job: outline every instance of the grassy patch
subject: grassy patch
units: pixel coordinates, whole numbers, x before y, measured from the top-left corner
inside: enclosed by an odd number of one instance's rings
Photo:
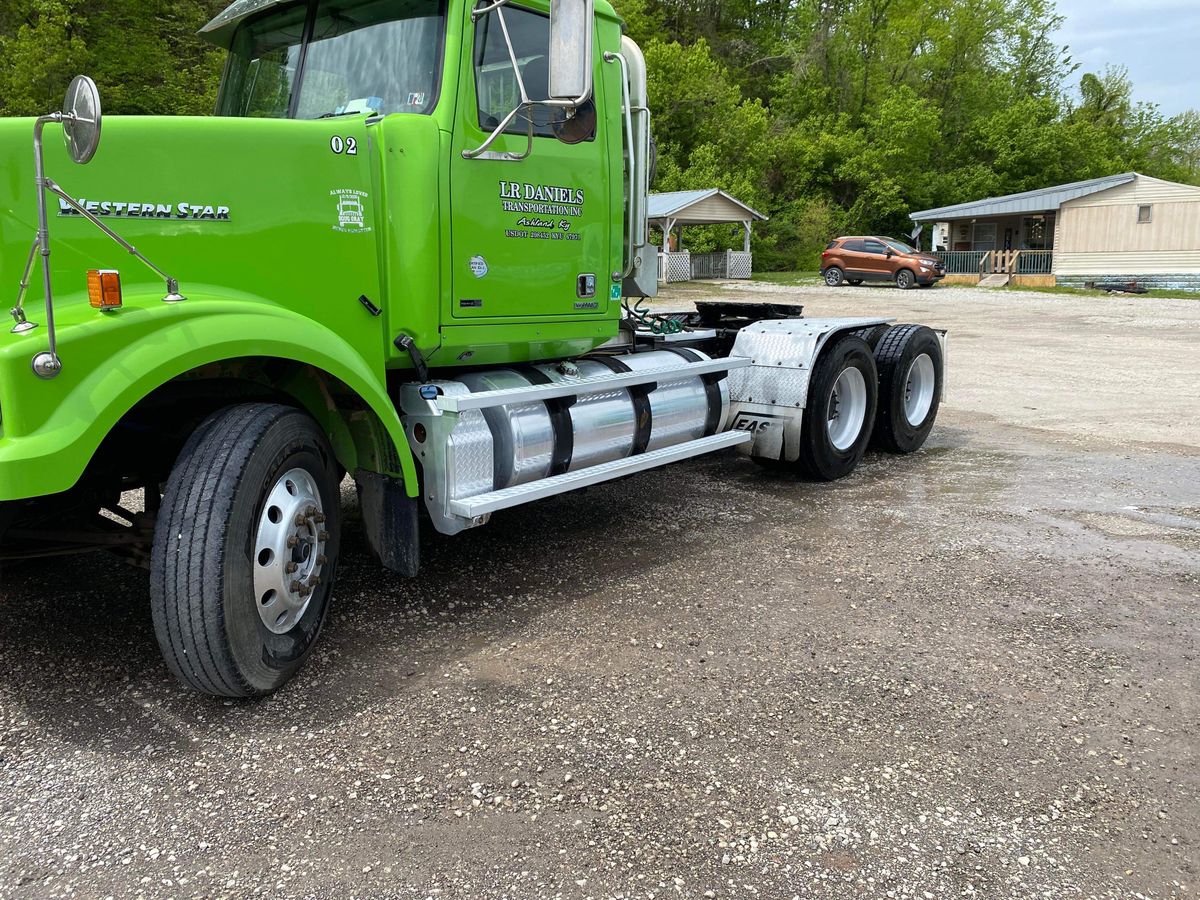
[[[817,284],[822,283],[818,272],[802,271],[787,271],[785,272],[753,272],[752,280],[758,282],[764,282],[785,285],[794,285]]]

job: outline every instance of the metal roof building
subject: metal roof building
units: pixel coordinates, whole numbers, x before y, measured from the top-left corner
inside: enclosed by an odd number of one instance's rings
[[[1171,182],[1131,172],[916,212],[909,216],[916,222],[933,224],[932,249],[940,251],[950,275],[997,284],[1013,279],[1048,284],[1137,283],[1147,287],[1200,288],[1200,187]]]
[[[909,217],[917,222],[934,222],[957,219],[1009,215],[1032,212],[1041,213],[1057,210],[1064,202],[1134,181],[1139,175],[1131,172],[998,197],[990,198],[912,213]]]

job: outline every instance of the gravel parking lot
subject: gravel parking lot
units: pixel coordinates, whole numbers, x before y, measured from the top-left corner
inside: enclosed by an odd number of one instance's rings
[[[627,898],[1195,897],[1200,876],[1200,300],[1092,299],[1012,291],[752,286],[677,288],[663,307],[713,293],[803,302],[810,314],[883,313],[950,329],[950,392],[927,448],[906,459],[874,455],[848,480],[824,486],[774,476],[732,454],[696,460],[507,513],[477,532],[425,542],[423,577],[399,581],[374,566],[352,522],[336,602],[319,650],[295,683],[264,703],[222,703],[186,693],[171,679],[154,646],[144,573],[102,556],[17,567],[0,582],[0,896]]]

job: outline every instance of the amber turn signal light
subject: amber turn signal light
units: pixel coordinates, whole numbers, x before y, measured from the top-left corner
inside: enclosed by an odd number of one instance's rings
[[[94,308],[102,310],[109,310],[121,307],[122,299],[119,271],[115,270],[89,270],[87,274],[88,278],[88,292],[90,305]]]

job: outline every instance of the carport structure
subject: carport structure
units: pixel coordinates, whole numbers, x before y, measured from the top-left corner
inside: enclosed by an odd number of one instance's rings
[[[750,279],[752,270],[750,243],[752,226],[755,221],[765,221],[767,217],[718,188],[653,194],[649,196],[648,212],[649,224],[662,230],[663,238],[659,259],[659,282],[683,281],[701,278],[731,278]],[[744,227],[742,251],[727,250],[694,255],[683,248],[682,229],[685,225],[710,225],[715,224],[740,224]],[[670,237],[673,233],[676,237],[676,249],[670,249]]]

